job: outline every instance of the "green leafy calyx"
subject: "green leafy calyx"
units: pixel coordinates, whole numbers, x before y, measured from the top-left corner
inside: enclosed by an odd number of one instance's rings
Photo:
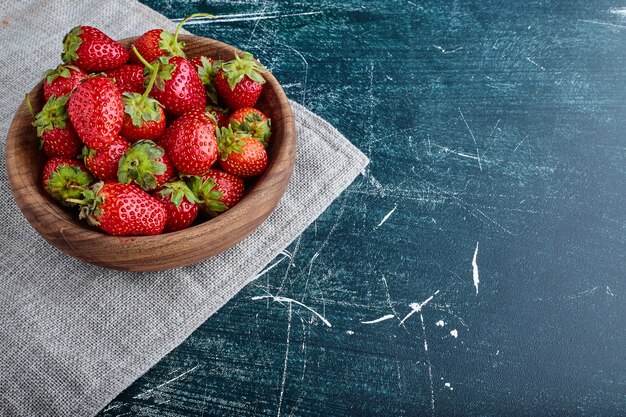
[[[244,52],[242,57],[237,56],[232,60],[227,62],[222,65],[222,69],[232,91],[240,81],[246,76],[247,76],[254,81],[261,84],[265,83],[265,80],[261,74],[269,71],[262,65],[257,62],[250,53]]]
[[[82,43],[82,40],[79,35],[82,35],[83,31],[79,25],[70,30],[65,36],[63,40],[64,50],[61,56],[63,62],[68,63],[73,62],[78,59],[77,51]]]
[[[163,91],[165,88],[165,81],[172,80],[172,75],[177,66],[170,63],[169,57],[164,57],[162,56],[158,58],[151,63],[148,63],[144,57],[140,54],[134,45],[130,48],[144,66],[143,74],[148,83],[146,89],[145,96],[149,92],[153,85],[156,85],[159,90]]]
[[[161,190],[159,190],[159,195],[164,198],[169,197],[170,201],[175,207],[179,207],[182,202],[183,198],[185,198],[191,203],[197,204],[199,201],[197,197],[185,182],[181,180],[170,182],[163,185]]]
[[[103,214],[101,207],[105,200],[105,195],[101,193],[101,191],[105,183],[101,181],[94,184],[89,188],[86,189],[81,192],[80,198],[70,198],[65,200],[65,201],[79,206],[79,219],[86,219],[89,224],[95,226],[100,225],[98,218]]]
[[[159,109],[159,103],[155,100],[137,93],[127,92],[123,94],[124,111],[131,119],[134,126],[138,127],[142,127],[144,122],[155,121],[159,121],[161,118],[161,113]]]
[[[44,74],[44,78],[47,84],[51,84],[55,80],[60,77],[65,78],[71,78],[71,73],[70,69],[76,71],[81,71],[77,67],[70,65],[58,65],[55,69],[51,69],[47,70]]]
[[[173,73],[176,69],[176,65],[170,63],[169,57],[160,57],[151,63],[151,65],[156,72],[156,76],[154,84],[159,90],[164,91],[165,89],[165,82],[172,79]],[[147,80],[151,74],[151,70],[147,66],[144,72],[144,76],[145,74]]]
[[[77,205],[71,200],[80,198],[82,194],[93,181],[93,177],[79,166],[73,166],[66,164],[60,164],[51,174],[45,185],[46,190],[57,200],[62,204],[68,206]]]
[[[268,147],[268,141],[271,136],[271,119],[264,120],[258,113],[250,112],[244,118],[241,122],[233,121],[229,124],[233,131],[238,131],[248,133],[252,137],[258,140],[264,147]]]
[[[199,59],[201,60],[201,65],[198,69],[198,73],[206,89],[206,93],[210,100],[214,103],[218,103],[218,97],[214,82],[216,76],[223,63],[222,61],[210,61],[207,57],[203,56]]]
[[[233,131],[231,127],[222,127],[221,129],[217,129],[216,131],[221,160],[225,161],[232,151],[239,154],[243,153],[243,147],[247,143],[242,139],[251,137],[250,134],[239,131]]]
[[[68,117],[66,106],[69,96],[65,95],[58,98],[51,96],[40,112],[35,115],[35,119],[32,124],[37,130],[37,136],[40,137],[45,133],[56,128],[65,129]]]
[[[209,216],[214,217],[230,208],[221,201],[223,196],[222,192],[216,189],[216,184],[214,179],[208,176],[203,177],[195,176],[190,176],[188,179],[188,186],[196,196],[199,204],[203,211],[207,213]]]
[[[166,170],[166,165],[161,160],[164,154],[164,150],[153,142],[148,140],[140,140],[132,145],[125,153],[119,161],[118,170],[118,182],[127,184],[134,180],[143,190],[151,190],[157,187],[156,175],[164,174]]]
[[[177,41],[176,37],[171,33],[169,31],[163,30],[160,35],[160,39],[158,43],[160,49],[164,51],[168,56],[179,56],[185,58],[186,56],[183,50],[186,44],[182,41]]]

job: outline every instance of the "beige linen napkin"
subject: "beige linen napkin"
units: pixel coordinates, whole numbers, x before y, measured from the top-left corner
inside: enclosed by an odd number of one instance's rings
[[[248,238],[228,251],[198,265],[161,273],[121,273],[84,264],[54,249],[29,226],[12,199],[6,174],[3,142],[0,153],[0,213],[2,220],[0,231],[0,416],[92,416],[182,341],[195,329],[254,278],[257,273],[304,230],[353,180],[368,163],[367,158],[330,125],[298,104],[292,103],[297,129],[298,145],[296,166],[286,194],[274,213]],[[134,1],[108,1],[54,2],[25,0],[14,2],[2,0],[0,10],[0,77],[3,87],[0,96],[0,124],[4,139],[13,115],[23,97],[39,80],[44,70],[56,66],[59,61],[59,47],[63,34],[78,23],[94,25],[115,37],[129,37],[155,27],[173,28],[173,24],[161,15]]]

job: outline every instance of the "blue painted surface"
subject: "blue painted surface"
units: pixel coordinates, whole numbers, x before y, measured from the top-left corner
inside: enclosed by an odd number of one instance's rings
[[[331,122],[372,159],[369,169],[284,253],[275,258],[274,268],[247,287],[181,345],[104,409],[100,416],[236,416],[626,415],[626,312],[625,111],[626,5],[605,1],[380,1],[308,2],[268,0],[178,3],[164,0],[144,0],[146,4],[173,19],[201,10],[222,16],[214,22],[187,27],[191,32],[223,41],[249,51],[270,67],[289,95]],[[269,294],[287,297],[305,305],[294,303],[251,299]],[[478,293],[474,283],[473,261],[477,246]],[[371,324],[362,323],[390,316],[394,317]],[[330,327],[308,308],[327,319]]]

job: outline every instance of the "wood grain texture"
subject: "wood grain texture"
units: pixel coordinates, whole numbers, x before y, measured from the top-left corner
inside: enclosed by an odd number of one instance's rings
[[[133,271],[151,271],[171,269],[199,262],[232,247],[256,229],[273,211],[284,193],[293,169],[296,145],[295,128],[289,103],[279,83],[270,73],[266,73],[263,93],[256,106],[272,119],[272,141],[268,150],[268,167],[238,204],[218,217],[181,231],[154,236],[140,236],[118,237],[107,235],[79,221],[75,211],[62,208],[46,195],[40,185],[41,171],[44,161],[42,153],[37,149],[35,132],[26,105],[22,104],[17,111],[7,136],[6,149],[7,169],[12,192],[18,205],[29,222],[45,239],[62,251],[81,260],[104,267]],[[185,35],[180,38],[187,43],[186,52],[189,57],[201,55],[227,60],[231,59],[240,51],[226,44],[206,38]],[[43,107],[42,83],[28,94],[36,109]],[[120,41],[128,47],[134,38]]]

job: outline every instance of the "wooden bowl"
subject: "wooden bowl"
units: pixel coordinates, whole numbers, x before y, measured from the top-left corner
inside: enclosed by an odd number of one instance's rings
[[[31,124],[32,119],[24,103],[19,107],[14,117],[8,133],[6,145],[6,162],[9,180],[13,195],[24,216],[37,231],[50,243],[69,255],[84,261],[104,267],[132,271],[152,271],[172,269],[199,262],[224,251],[242,240],[257,228],[273,211],[284,193],[292,172],[295,159],[296,138],[294,121],[286,95],[277,80],[270,74],[266,72],[264,90],[256,106],[272,120],[272,139],[268,150],[269,162],[268,167],[240,202],[220,216],[181,231],[154,236],[115,237],[103,233],[78,220],[77,210],[63,208],[50,199],[40,185],[42,168],[46,158],[38,149],[35,130]],[[187,43],[186,52],[189,57],[201,55],[227,60],[232,59],[239,50],[221,42],[197,36],[180,36]],[[40,109],[44,104],[42,82],[29,93],[35,109]],[[119,41],[128,48],[136,37]]]

